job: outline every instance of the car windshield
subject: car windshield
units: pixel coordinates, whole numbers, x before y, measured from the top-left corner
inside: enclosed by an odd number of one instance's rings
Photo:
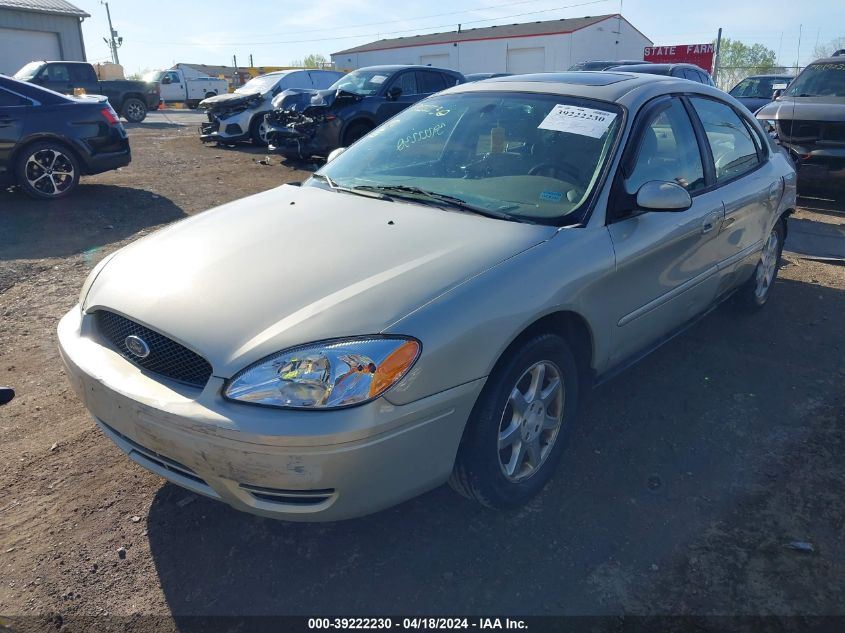
[[[356,70],[346,75],[333,84],[330,88],[332,90],[342,90],[354,94],[364,96],[368,96],[376,94],[391,74],[387,71],[365,70]]]
[[[553,224],[583,208],[593,192],[621,124],[622,110],[614,104],[559,95],[519,93],[472,93],[437,95],[408,108],[366,136],[326,166],[307,184],[354,192],[376,192],[391,198],[407,198],[423,204],[453,207],[512,220],[536,221]]]
[[[803,70],[783,94],[787,96],[800,97],[826,96],[845,97],[845,61],[841,62],[825,62],[812,64]]]
[[[233,91],[238,94],[263,94],[272,90],[283,77],[283,75],[271,74],[273,75],[260,75],[250,80],[245,84]]]
[[[736,98],[761,98],[770,99],[774,90],[774,84],[787,84],[791,81],[792,77],[748,77],[740,82],[730,90],[730,94]]]
[[[23,81],[28,81],[34,78],[45,62],[30,62],[15,73],[14,78]]]
[[[165,72],[160,70],[158,71],[151,71],[143,75],[142,80],[146,82],[159,82]]]

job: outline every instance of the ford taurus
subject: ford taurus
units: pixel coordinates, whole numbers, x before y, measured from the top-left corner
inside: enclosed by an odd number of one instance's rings
[[[336,520],[377,511],[448,481],[461,493],[495,509],[518,506],[543,488],[563,456],[585,390],[646,354],[727,298],[754,311],[766,304],[772,293],[790,212],[795,208],[795,173],[790,162],[737,100],[712,87],[674,78],[613,72],[578,72],[507,77],[456,86],[411,106],[340,153],[302,186],[285,185],[198,215],[139,240],[101,261],[83,285],[78,304],[60,321],[57,334],[70,381],[104,433],[137,463],[175,483],[245,511],[290,520]]]

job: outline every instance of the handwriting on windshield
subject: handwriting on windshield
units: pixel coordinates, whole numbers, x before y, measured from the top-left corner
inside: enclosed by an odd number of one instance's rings
[[[420,131],[416,131],[402,138],[398,139],[397,144],[397,151],[402,151],[415,144],[433,138],[442,134],[445,127],[445,123],[438,123]]]
[[[421,112],[429,114],[433,114],[436,116],[445,116],[449,114],[450,110],[446,109],[439,105],[419,103],[411,109],[414,111]]]

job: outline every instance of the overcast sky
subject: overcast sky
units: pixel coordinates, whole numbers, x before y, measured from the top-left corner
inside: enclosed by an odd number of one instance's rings
[[[845,35],[845,12],[842,0],[769,0],[761,3],[748,0],[659,1],[655,0],[459,0],[452,2],[420,2],[409,0],[307,0],[303,2],[270,0],[183,0],[179,1],[147,0],[141,4],[124,0],[109,1],[114,27],[125,40],[118,53],[127,73],[168,67],[178,62],[230,65],[235,54],[241,66],[248,65],[251,53],[257,66],[283,66],[314,52],[329,57],[330,53],[379,39],[453,30],[461,22],[464,28],[615,13],[619,12],[656,44],[701,43],[714,40],[720,26],[724,37],[765,45],[778,53],[780,65],[807,64],[816,45]],[[108,33],[105,7],[97,0],[71,0],[93,17],[84,20],[83,29],[89,61],[109,60],[110,54],[103,39]],[[803,25],[799,58],[799,25]]]

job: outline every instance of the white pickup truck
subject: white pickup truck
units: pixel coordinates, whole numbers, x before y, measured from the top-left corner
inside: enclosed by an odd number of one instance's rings
[[[145,80],[159,83],[161,100],[166,103],[185,103],[191,108],[196,108],[201,100],[228,92],[228,84],[227,80],[205,76],[187,77],[183,70],[179,69],[152,71],[143,76]]]

